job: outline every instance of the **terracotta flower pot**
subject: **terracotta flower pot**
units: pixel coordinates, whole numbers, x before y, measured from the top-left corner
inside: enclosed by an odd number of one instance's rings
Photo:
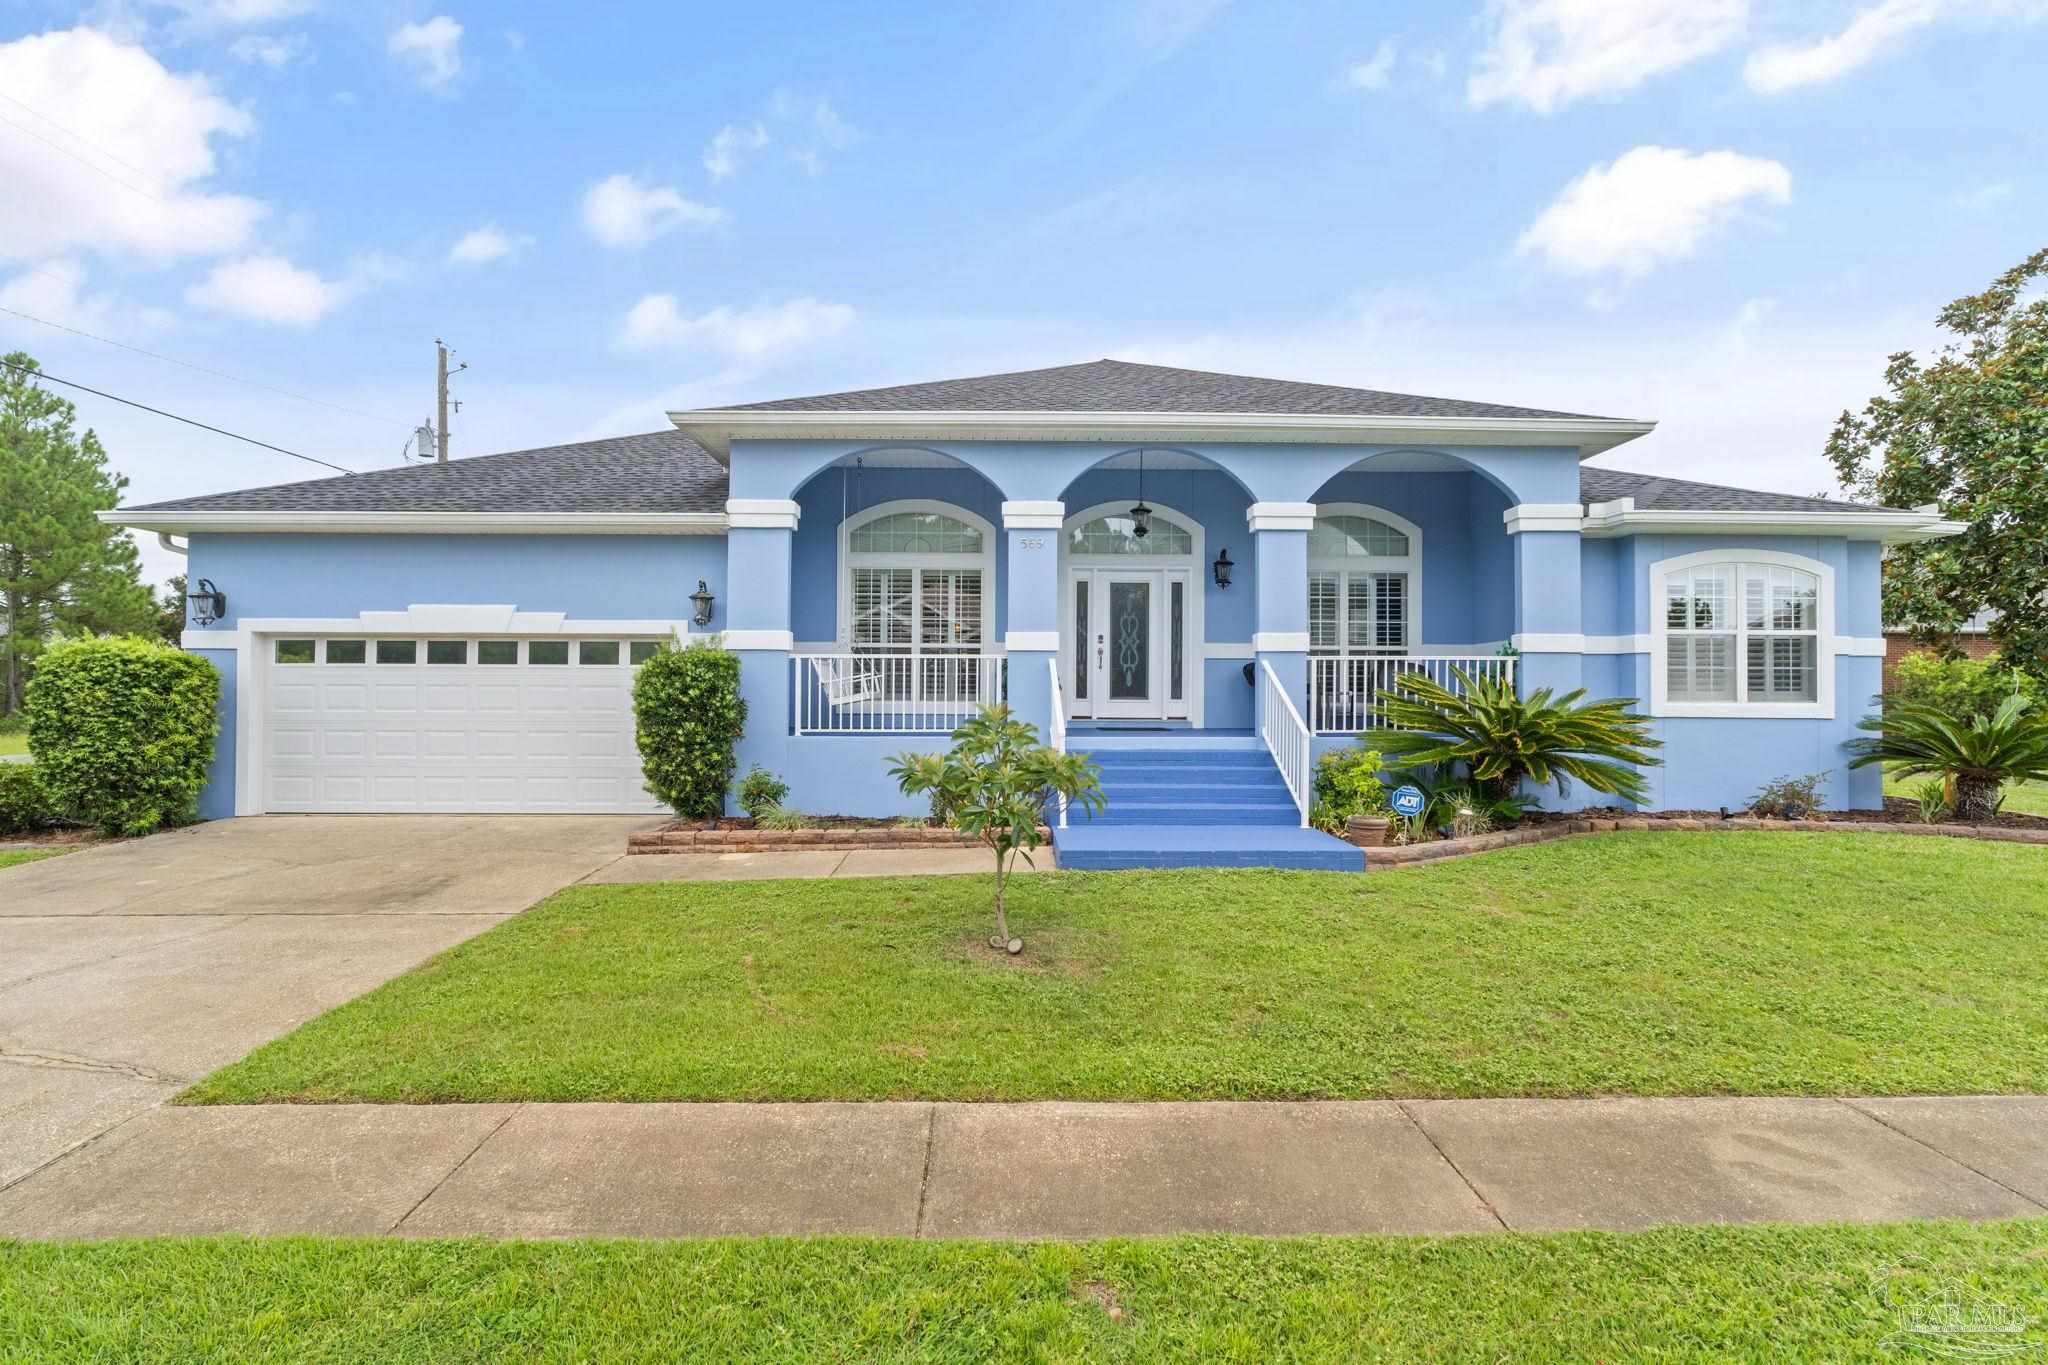
[[[1347,833],[1352,843],[1364,847],[1381,847],[1387,845],[1389,832],[1387,818],[1382,816],[1353,816],[1347,822]]]

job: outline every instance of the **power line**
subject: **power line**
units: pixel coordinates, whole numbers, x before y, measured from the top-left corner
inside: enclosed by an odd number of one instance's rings
[[[0,116],[0,124],[4,124],[24,133],[63,155],[97,172],[115,183],[161,204],[165,202],[160,196],[149,190],[136,185],[72,150],[13,120]]]
[[[0,365],[34,379],[47,380],[234,439],[311,463],[333,469],[344,475],[353,475],[358,471],[204,423],[193,419],[52,375],[45,371],[18,365],[0,358]]]
[[[13,96],[0,91],[0,98],[85,145],[93,148],[108,159],[141,176],[148,176],[148,172],[117,155],[103,145]]]
[[[58,330],[202,373],[219,377],[365,419],[403,426],[412,425],[321,399],[151,351],[1,305],[0,312]]]

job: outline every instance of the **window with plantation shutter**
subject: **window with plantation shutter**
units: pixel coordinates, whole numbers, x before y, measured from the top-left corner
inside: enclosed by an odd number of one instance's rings
[[[1655,667],[1659,670],[1652,709],[1667,714],[1819,715],[1832,713],[1830,615],[1826,598],[1831,580],[1826,565],[1797,556],[1753,551],[1702,552],[1653,567]]]
[[[1319,515],[1309,536],[1309,629],[1311,653],[1325,655],[1399,655],[1411,649],[1417,583],[1420,576],[1420,536],[1412,527],[1374,509],[1342,504]]]
[[[853,652],[907,656],[977,654],[985,648],[991,628],[988,587],[993,575],[993,533],[962,510],[918,502],[898,502],[872,508],[848,520],[845,537],[845,637]],[[924,666],[907,664],[887,671],[892,692],[897,678],[910,679]]]

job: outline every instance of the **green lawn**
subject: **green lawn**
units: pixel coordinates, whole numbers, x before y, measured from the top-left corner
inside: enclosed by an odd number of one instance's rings
[[[1648,1094],[1946,1093],[2048,1090],[2048,848],[1892,836],[1764,833],[1618,835],[1518,848],[1460,862],[1371,875],[1268,872],[1070,873],[1017,880],[1011,922],[1031,945],[1021,960],[997,959],[985,949],[987,878],[576,887],[203,1079],[186,1096],[199,1102],[748,1099],[1101,1099]]]
[[[2012,783],[2006,787],[2003,811],[2010,813],[2048,817],[2048,782]],[[1922,778],[1906,779],[1895,776],[1887,769],[1883,789],[1885,795],[1917,799],[1920,787],[1930,779]]]
[[[1966,1308],[2009,1309],[2028,1323],[2008,1344],[2032,1359],[2048,1347],[2048,1221],[1983,1224],[1919,1223],[1872,1227],[1669,1229],[1637,1234],[1485,1235],[1448,1239],[1174,1239],[1078,1244],[999,1244],[856,1240],[536,1243],[244,1240],[0,1245],[0,1337],[10,1358],[45,1360],[341,1361],[648,1360],[1421,1360],[1832,1360],[1923,1357],[1924,1347],[1885,1341],[1953,1287]]]
[[[58,848],[22,850],[0,850],[0,869],[3,869],[52,857],[71,850],[67,848]]]
[[[0,733],[0,755],[25,754],[29,752],[27,735],[24,731],[13,733]]]

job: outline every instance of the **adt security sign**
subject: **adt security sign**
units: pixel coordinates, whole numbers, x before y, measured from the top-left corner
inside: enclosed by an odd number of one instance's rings
[[[1423,792],[1414,785],[1402,785],[1391,794],[1390,803],[1394,812],[1401,817],[1412,819],[1422,814],[1425,808],[1425,798]]]

